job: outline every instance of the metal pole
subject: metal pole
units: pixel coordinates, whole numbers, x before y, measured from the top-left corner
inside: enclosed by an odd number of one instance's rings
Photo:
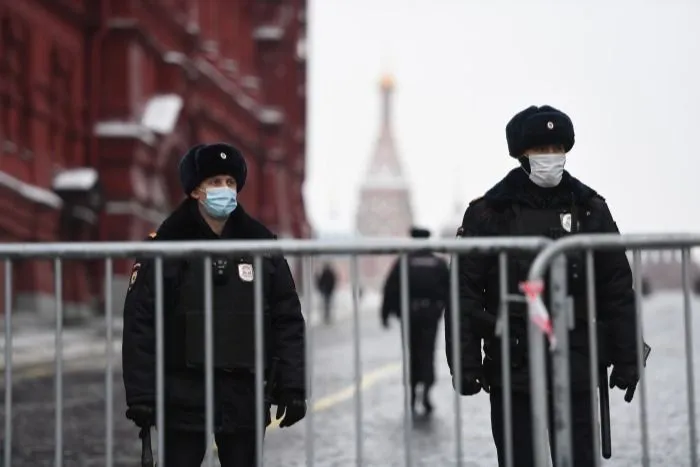
[[[105,463],[106,467],[113,467],[114,435],[113,431],[114,421],[113,371],[113,320],[113,275],[112,258],[107,257],[105,260],[105,308],[106,333],[106,346],[105,351],[106,363],[105,386],[105,428],[106,432],[105,453]]]
[[[451,339],[452,365],[453,369],[455,389],[454,396],[455,436],[455,462],[456,467],[461,467],[463,454],[462,443],[461,394],[462,371],[461,364],[461,357],[460,334],[459,330],[460,324],[459,277],[459,257],[456,253],[451,256],[450,279],[450,301]]]
[[[164,361],[165,356],[164,339],[164,292],[163,269],[163,258],[159,256],[155,258],[154,267],[155,281],[155,304],[156,358],[156,409],[157,451],[158,463],[162,466],[166,466],[165,443],[165,418],[164,414],[165,406],[165,384]]]
[[[641,307],[642,300],[641,287],[641,273],[640,269],[641,263],[641,253],[638,249],[633,251],[633,276],[635,280],[635,309],[636,317],[635,322],[636,329],[637,361],[640,378],[640,413],[642,452],[642,466],[647,467],[651,465],[650,459],[649,446],[648,419],[647,408],[647,395],[645,379],[643,376],[644,368],[643,345],[643,317]]]
[[[233,253],[260,254],[287,254],[291,255],[314,254],[360,255],[409,253],[429,249],[435,252],[475,252],[489,254],[496,254],[503,250],[538,251],[551,242],[547,239],[526,237],[517,238],[507,237],[472,237],[468,238],[431,240],[394,238],[388,239],[366,239],[362,241],[323,241],[286,239],[282,240],[222,240],[215,242],[206,240],[162,242],[133,242],[11,243],[0,244],[0,258],[52,258],[58,255],[65,259],[92,258],[97,257],[130,258],[181,257],[200,258],[204,255],[229,255]],[[695,236],[663,237],[663,243],[676,245],[673,240],[700,243],[700,235]],[[641,237],[646,241],[662,242],[654,237]],[[641,241],[634,236],[627,241]],[[606,237],[602,237],[606,241],[612,241]],[[613,243],[618,246],[620,240]]]
[[[508,267],[507,254],[503,252],[499,254],[499,316],[501,344],[502,363],[501,367],[502,377],[503,414],[504,430],[504,437],[506,453],[506,467],[513,467],[514,460],[513,445],[511,371],[510,338],[509,308],[508,297]]]
[[[306,390],[309,409],[305,417],[306,429],[305,447],[306,453],[306,463],[307,467],[313,467],[315,461],[314,456],[314,442],[315,438],[314,427],[313,394],[312,388],[313,382],[314,353],[313,344],[313,328],[311,321],[313,310],[312,284],[313,258],[309,256],[304,256],[302,266],[304,308],[306,311],[306,334],[305,338],[306,372]]]
[[[56,306],[56,318],[55,363],[55,418],[55,467],[62,467],[63,463],[63,356],[63,324],[62,263],[61,258],[54,258],[54,271]]]
[[[553,413],[555,436],[555,451],[556,465],[560,467],[573,466],[572,439],[571,396],[569,358],[569,324],[567,293],[567,263],[565,255],[559,255],[554,261],[550,273],[550,294],[552,306],[552,316],[557,345],[552,353],[553,379]]]
[[[206,454],[205,465],[208,467],[213,467],[214,463],[214,453],[213,449],[214,437],[214,361],[213,308],[213,303],[212,258],[208,254],[204,259],[204,284],[205,288],[204,301],[204,342],[205,364],[205,409],[206,431],[205,436]]]
[[[13,346],[12,337],[12,307],[13,295],[12,280],[13,264],[11,260],[6,260],[4,264],[5,311],[5,347],[4,351],[5,361],[5,428],[4,451],[4,466],[12,466],[12,399],[13,401],[12,392],[13,388],[12,375],[13,356],[12,353]]]
[[[693,326],[691,305],[690,288],[691,290],[689,265],[690,261],[690,250],[686,248],[682,250],[683,302],[684,300],[684,320],[685,340],[686,362],[687,388],[689,425],[690,449],[690,464],[694,466],[699,465],[697,443],[697,426],[695,396],[695,383],[693,349]]]
[[[410,335],[409,291],[408,260],[407,254],[400,254],[400,288],[402,335],[403,357],[404,400],[404,436],[405,458],[405,465],[408,467],[412,466],[411,440],[412,422],[411,391],[410,347],[409,343]]]
[[[353,310],[354,369],[355,389],[355,420],[356,442],[355,446],[356,454],[356,463],[357,467],[363,466],[363,461],[362,400],[362,367],[361,362],[359,302],[358,263],[358,259],[356,255],[351,256],[351,275]]]
[[[533,450],[535,466],[544,467],[549,463],[547,429],[548,424],[547,409],[547,397],[544,337],[532,319],[528,319],[529,363],[531,372],[530,373],[531,404],[533,428]],[[529,303],[528,308],[532,308],[535,304]],[[532,316],[534,312],[530,311],[528,315]]]
[[[594,467],[600,467],[600,458],[599,453],[601,452],[600,423],[599,411],[597,395],[598,388],[600,384],[608,384],[607,381],[599,381],[598,374],[598,361],[597,316],[597,310],[594,256],[592,250],[586,250],[586,277],[587,299],[587,316],[589,347],[589,367],[591,382],[591,403],[592,427],[591,425],[593,445],[592,447],[594,454]]]
[[[265,354],[263,326],[263,314],[264,310],[263,305],[263,270],[262,257],[259,255],[254,255],[254,308],[255,358],[255,392],[256,424],[256,466],[262,467],[264,462],[263,455],[263,446],[265,427],[265,421],[263,418],[264,399],[263,394],[264,353]]]

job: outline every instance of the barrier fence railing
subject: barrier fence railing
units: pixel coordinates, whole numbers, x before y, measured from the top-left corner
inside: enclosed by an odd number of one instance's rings
[[[355,450],[356,465],[363,465],[364,457],[363,434],[361,346],[357,257],[375,254],[398,254],[400,258],[401,312],[403,327],[404,432],[405,466],[414,465],[411,445],[410,374],[408,336],[410,331],[408,257],[410,253],[427,250],[451,255],[449,320],[451,324],[453,370],[456,389],[454,398],[455,456],[454,465],[462,465],[462,444],[459,387],[461,383],[459,266],[460,255],[485,254],[497,259],[500,303],[497,331],[501,338],[505,445],[506,465],[513,466],[513,457],[510,350],[509,304],[526,302],[525,297],[508,289],[508,255],[526,251],[533,257],[539,252],[530,272],[530,283],[540,281],[552,261],[553,298],[562,303],[552,311],[556,322],[564,306],[567,285],[556,281],[565,275],[565,260],[555,259],[568,249],[689,247],[700,244],[700,236],[594,236],[578,235],[553,242],[549,239],[524,237],[470,238],[439,240],[384,239],[356,241],[333,241],[284,240],[270,241],[54,243],[0,244],[0,259],[5,259],[5,414],[4,465],[12,465],[12,265],[14,261],[30,259],[50,259],[54,261],[56,296],[55,414],[55,466],[63,465],[63,384],[62,337],[63,312],[60,292],[63,286],[62,263],[63,259],[105,259],[105,293],[111,294],[113,283],[113,260],[117,258],[151,258],[154,264],[155,304],[157,427],[164,426],[164,386],[165,382],[164,351],[164,297],[163,264],[165,259],[188,257],[204,261],[205,368],[203,377],[206,389],[205,408],[207,446],[213,443],[214,422],[213,309],[212,258],[243,253],[253,257],[253,271],[261,271],[265,256],[271,255],[302,256],[303,299],[302,308],[307,312],[306,358],[307,398],[311,408],[315,395],[310,389],[315,369],[313,342],[308,313],[313,307],[311,296],[313,256],[326,254],[345,255],[350,259],[353,288],[353,327]],[[255,363],[256,441],[257,465],[263,465],[264,403],[264,329],[262,276],[256,273],[254,281],[254,330],[256,354]],[[541,322],[543,313],[530,302],[530,362],[534,385],[544,385],[546,380],[545,350],[540,328],[531,323]],[[532,397],[536,466],[548,465],[546,452],[547,420],[546,389]],[[113,367],[108,357],[106,370],[105,435],[105,466],[114,465],[114,446]],[[306,466],[314,466],[314,411],[309,409],[305,421]],[[563,441],[571,425],[556,426],[557,457],[571,460],[570,447]],[[112,301],[108,294],[105,303],[107,354],[111,358],[113,317]],[[165,431],[157,429],[158,465],[165,466]],[[568,363],[557,352],[553,352],[555,380]],[[566,414],[567,399],[555,396],[556,413]],[[686,320],[690,320],[687,271],[684,275],[684,294],[686,298]],[[213,451],[208,449],[205,465],[213,465]],[[568,387],[568,381],[556,381],[555,390]],[[692,349],[692,338],[686,330],[687,350]],[[695,420],[690,421],[691,436],[695,439]],[[687,367],[692,387],[692,359]],[[693,393],[689,390],[689,405],[694,409]],[[644,379],[639,393],[644,406]],[[561,327],[555,324],[557,337],[562,333]],[[637,329],[641,336],[641,319]]]
[[[54,263],[56,307],[55,398],[55,466],[63,466],[63,367],[62,348],[63,314],[61,291],[63,287],[62,261],[68,259],[105,259],[105,289],[107,296],[105,301],[107,364],[106,372],[105,443],[105,466],[114,465],[114,429],[112,345],[113,330],[111,290],[113,285],[113,258],[150,258],[154,261],[156,358],[156,426],[164,426],[164,389],[165,379],[164,356],[164,296],[163,263],[165,258],[182,257],[197,257],[204,261],[205,367],[204,376],[206,391],[205,409],[207,446],[212,445],[214,422],[213,390],[214,386],[212,312],[212,257],[242,253],[253,256],[253,271],[261,271],[264,255],[304,256],[303,267],[304,309],[311,310],[311,256],[323,254],[349,255],[351,261],[352,281],[354,285],[353,327],[355,396],[356,464],[363,465],[360,344],[358,298],[358,256],[376,254],[399,254],[401,258],[401,320],[408,324],[409,293],[406,254],[426,249],[453,255],[453,265],[455,254],[490,253],[504,257],[509,252],[522,251],[537,252],[550,242],[546,238],[511,238],[452,239],[448,240],[377,239],[357,242],[324,242],[303,240],[190,242],[137,242],[0,244],[0,259],[5,259],[5,412],[4,465],[12,465],[12,267],[13,261],[32,259],[51,259]],[[262,276],[256,275],[254,287],[255,310],[254,326],[256,356],[255,361],[256,442],[257,464],[262,465],[264,421],[263,417],[264,389]],[[458,273],[456,265],[451,274],[451,312],[453,323],[453,351],[455,378],[458,385],[461,380],[458,327],[459,321]],[[404,425],[405,441],[405,465],[413,465],[410,438],[411,431],[410,390],[407,384],[404,391],[405,403]],[[460,466],[462,457],[460,406],[459,398],[455,392],[455,460]],[[309,410],[306,419],[306,464],[314,465],[313,411]],[[306,352],[309,406],[315,397],[309,388],[313,373],[313,349],[307,325]],[[160,428],[157,432],[158,466],[166,466],[165,449],[165,431]],[[403,338],[403,376],[406,383],[410,380],[408,339]],[[213,452],[208,448],[205,465],[213,465]],[[523,301],[521,296],[503,296],[504,302],[511,300]],[[409,325],[404,327],[404,338],[408,335]]]
[[[572,328],[571,303],[567,301],[567,254],[584,252],[586,269],[587,322],[588,327],[593,440],[596,466],[600,465],[601,442],[596,392],[599,384],[606,385],[607,381],[599,381],[598,370],[597,308],[594,253],[633,250],[632,271],[635,287],[635,327],[638,371],[640,376],[639,387],[642,465],[648,467],[650,463],[646,381],[644,376],[645,358],[645,344],[643,340],[641,255],[641,250],[682,250],[681,258],[687,389],[689,451],[690,465],[699,466],[693,354],[693,328],[691,306],[691,281],[690,276],[691,248],[700,246],[700,235],[685,234],[631,235],[601,234],[583,234],[566,237],[551,243],[542,250],[531,265],[527,285],[529,323],[528,327],[533,423],[533,446],[536,465],[543,466],[548,463],[547,440],[548,419],[546,382],[547,378],[545,341],[542,336],[550,331],[555,343],[549,347],[552,363],[554,427],[556,465],[573,465],[572,442],[573,431],[571,413],[568,342],[568,331]],[[538,295],[543,292],[543,281],[548,268],[550,272],[549,292],[551,297],[551,324],[543,314],[543,303]]]

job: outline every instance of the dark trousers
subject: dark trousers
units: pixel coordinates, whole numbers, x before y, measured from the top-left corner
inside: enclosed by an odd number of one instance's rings
[[[411,384],[414,388],[417,383],[423,383],[425,389],[431,388],[435,380],[435,376],[434,357],[436,344],[437,330],[440,316],[433,312],[433,310],[426,310],[422,313],[418,312],[411,314],[409,335]]]
[[[571,395],[572,405],[571,409],[573,430],[572,437],[572,452],[574,459],[574,467],[587,467],[594,466],[594,457],[600,454],[593,451],[592,417],[590,391],[576,391]],[[534,461],[532,431],[532,416],[529,393],[512,393],[512,431],[514,467],[534,467]],[[490,395],[492,432],[498,455],[498,466],[506,466],[506,452],[503,421],[503,402],[502,391],[499,387],[493,389]],[[553,434],[550,429],[550,446],[553,454],[555,447]],[[551,396],[550,398],[550,415],[549,426],[554,427],[551,415]]]
[[[170,467],[201,467],[206,451],[205,434],[200,432],[192,432],[169,430],[165,434],[165,460]],[[234,434],[214,434],[218,450],[218,455],[221,467],[256,467],[256,452],[255,431]]]
[[[328,324],[331,320],[332,304],[332,296],[329,294],[323,294],[322,296],[323,308],[323,312],[324,322]]]

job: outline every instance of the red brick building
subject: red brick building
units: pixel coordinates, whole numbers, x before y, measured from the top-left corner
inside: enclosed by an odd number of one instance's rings
[[[141,240],[182,198],[176,163],[189,146],[201,142],[228,141],[240,147],[248,157],[249,180],[240,198],[243,205],[282,237],[306,237],[309,233],[301,191],[305,175],[305,123],[306,119],[305,0],[20,0],[0,0],[0,242]],[[50,262],[25,261],[14,266],[16,309],[53,309],[53,270]],[[102,263],[64,262],[64,299],[69,308],[89,307],[102,296]],[[115,273],[125,278],[129,265],[125,260],[115,264]]]

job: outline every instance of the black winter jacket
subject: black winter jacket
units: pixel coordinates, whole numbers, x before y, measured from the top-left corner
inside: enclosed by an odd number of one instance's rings
[[[287,261],[281,256],[265,255],[263,259],[263,287],[271,325],[265,332],[266,348],[271,355],[278,358],[275,386],[281,391],[292,391],[303,396],[305,389],[305,323],[295,285]],[[127,405],[145,404],[154,405],[156,400],[155,347],[155,303],[154,262],[148,259],[139,259],[135,264],[130,287],[125,298],[122,361]],[[169,316],[175,308],[174,300],[179,297],[177,279],[180,261],[167,259],[163,261],[166,388],[166,425],[185,429],[201,430],[204,426],[204,371],[187,368],[172,360],[182,342],[177,342],[170,326]],[[196,201],[188,198],[161,225],[151,240],[158,241],[209,240],[226,239],[272,239],[276,238],[267,228],[246,213],[240,204],[230,216],[220,238],[209,228],[199,213]],[[250,373],[221,373],[217,372],[215,379],[215,427],[218,432],[254,427],[254,376]]]
[[[543,189],[533,184],[521,167],[512,171],[482,197],[472,202],[465,212],[458,236],[463,237],[490,237],[510,235],[510,221],[515,215],[514,207],[543,208],[569,208],[574,204],[580,207],[580,233],[619,233],[605,200],[593,190],[566,172],[559,187]],[[471,254],[459,256],[461,365],[463,372],[482,369],[481,340],[493,345],[485,345],[486,362],[496,363],[492,368],[486,368],[489,377],[497,386],[500,379],[500,341],[494,338],[494,328],[499,309],[498,264],[497,255]],[[594,252],[597,318],[600,325],[599,342],[605,363],[636,363],[635,304],[631,270],[625,252],[619,251]],[[585,323],[578,323],[570,335],[571,375],[573,381],[583,383],[589,380],[587,330]],[[522,359],[523,367],[511,374],[514,390],[527,390],[529,386],[526,343]],[[515,320],[511,306],[511,330],[526,339],[526,323],[522,318],[522,311]],[[447,359],[452,372],[451,323],[447,313],[445,331]],[[570,291],[580,303],[585,299],[585,287],[577,291]],[[586,315],[585,306],[576,307],[577,316]],[[521,271],[517,281],[527,280],[526,269]],[[512,284],[510,293],[517,293]]]

